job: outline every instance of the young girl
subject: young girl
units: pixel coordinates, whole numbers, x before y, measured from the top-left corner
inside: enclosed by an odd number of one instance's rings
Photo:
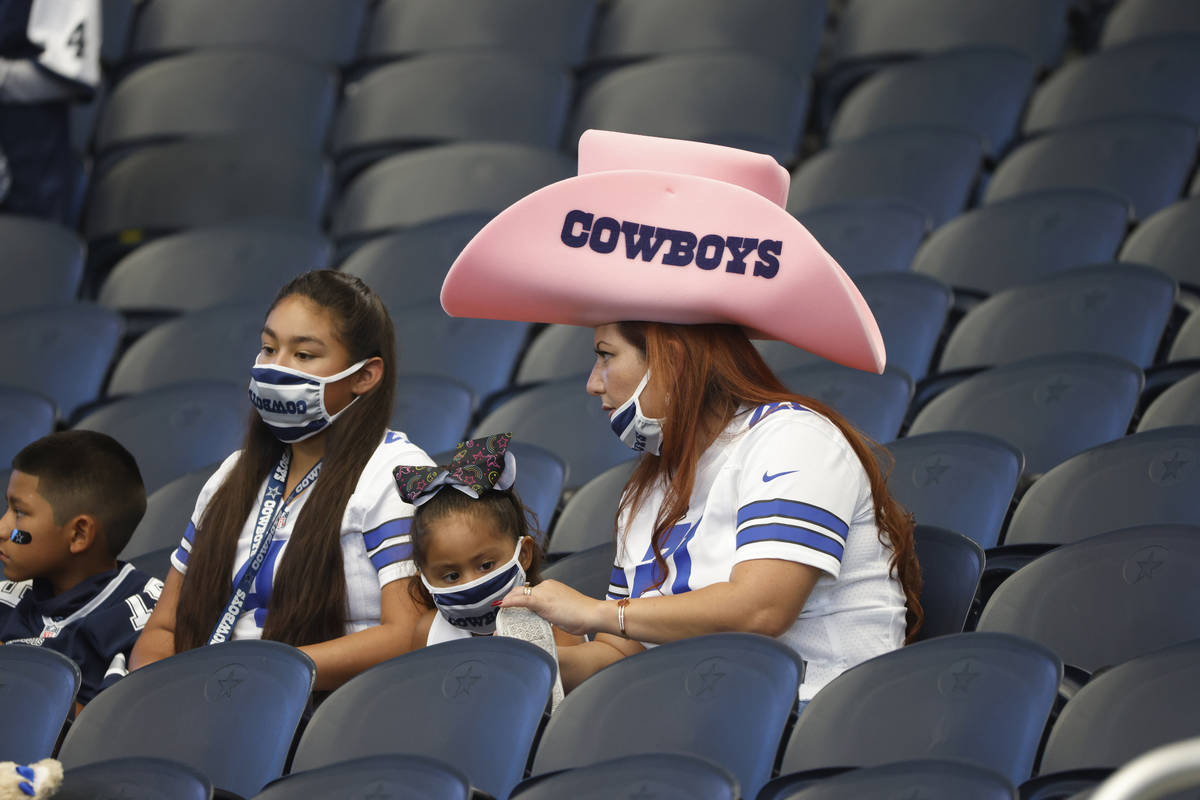
[[[506,451],[512,434],[499,434],[458,444],[452,463],[447,468],[402,466],[393,471],[402,498],[416,507],[411,530],[412,556],[420,580],[409,583],[413,600],[428,609],[414,628],[412,649],[451,640],[495,633],[499,601],[514,587],[535,585],[540,579],[541,551],[529,530],[525,507],[512,487],[516,474],[515,456]],[[577,644],[583,640],[555,628],[554,637],[558,646]]]
[[[432,464],[432,460],[401,433],[388,430],[395,382],[394,329],[382,301],[359,278],[324,269],[299,276],[280,291],[264,322],[261,350],[250,371],[250,420],[242,449],[228,457],[204,486],[184,538],[174,556],[160,601],[132,653],[132,668],[202,645],[243,638],[275,639],[301,648],[317,666],[316,689],[331,690],[372,665],[405,652],[421,610],[408,596],[412,570],[408,534],[413,508],[397,496],[390,473],[395,463]]]

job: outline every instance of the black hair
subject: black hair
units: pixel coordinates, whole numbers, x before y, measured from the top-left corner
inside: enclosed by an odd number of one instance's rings
[[[146,510],[146,492],[138,465],[127,449],[110,436],[89,430],[66,430],[43,437],[24,447],[11,461],[12,469],[38,478],[38,492],[51,505],[55,524],[62,525],[75,516],[86,514],[95,518],[109,554],[115,558],[128,542]]]

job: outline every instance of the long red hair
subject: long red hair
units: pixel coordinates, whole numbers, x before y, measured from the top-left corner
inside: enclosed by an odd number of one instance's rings
[[[829,419],[841,431],[860,460],[870,482],[879,539],[891,549],[890,573],[898,578],[907,600],[906,640],[910,640],[922,624],[923,612],[919,599],[922,579],[915,551],[913,517],[890,494],[885,481],[893,463],[889,453],[860,432],[838,412],[819,401],[789,391],[774,374],[740,327],[728,325],[678,325],[648,322],[623,322],[617,326],[622,337],[638,348],[669,401],[669,412],[662,421],[663,439],[660,456],[643,455],[626,485],[619,512],[634,514],[659,480],[666,486],[666,494],[653,525],[652,545],[660,581],[666,579],[667,563],[661,552],[667,532],[685,516],[694,486],[697,463],[716,435],[726,428],[740,408],[778,402],[797,402]]]

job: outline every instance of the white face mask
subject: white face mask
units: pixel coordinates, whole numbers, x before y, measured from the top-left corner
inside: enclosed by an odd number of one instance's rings
[[[251,371],[249,398],[270,430],[281,441],[289,444],[304,440],[322,431],[336,420],[346,409],[330,415],[325,405],[325,386],[352,375],[366,363],[365,359],[336,374],[325,377],[313,375],[287,367],[255,364]],[[346,408],[358,400],[357,396]]]
[[[661,424],[662,420],[645,416],[640,405],[640,395],[648,384],[651,373],[647,370],[631,397],[610,414],[610,426],[621,441],[635,451],[643,451],[656,455],[660,454],[663,436]]]
[[[421,581],[430,593],[437,609],[450,624],[474,633],[487,634],[494,632],[498,608],[491,604],[507,595],[513,588],[526,582],[526,575],[518,560],[524,536],[520,538],[510,561],[475,580],[459,585],[439,588],[431,585],[422,573]]]

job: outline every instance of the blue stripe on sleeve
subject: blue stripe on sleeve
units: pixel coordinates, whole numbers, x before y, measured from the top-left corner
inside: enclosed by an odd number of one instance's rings
[[[387,539],[410,533],[412,517],[406,517],[386,522],[371,530],[363,533],[364,541],[368,551],[375,549]]]
[[[777,498],[775,499],[752,502],[740,508],[737,515],[737,523],[740,527],[744,522],[755,519],[775,516],[791,518],[824,526],[844,538],[848,533],[848,525],[840,518],[825,509],[806,503]]]
[[[412,547],[410,542],[390,547],[384,549],[369,558],[377,571],[389,565],[411,559],[412,555]]]
[[[179,546],[174,553],[174,558],[180,562],[185,568],[188,566],[188,561],[189,553],[181,546]]]
[[[185,530],[183,538],[187,540],[190,544],[194,544],[195,526],[190,520]]]
[[[829,555],[841,561],[844,549],[843,545],[828,536],[808,529],[777,523],[748,526],[737,533],[736,543],[738,548],[758,542],[775,541],[804,546]]]
[[[622,588],[628,588],[628,583],[624,569],[618,566],[614,566],[610,578],[610,585]]]

